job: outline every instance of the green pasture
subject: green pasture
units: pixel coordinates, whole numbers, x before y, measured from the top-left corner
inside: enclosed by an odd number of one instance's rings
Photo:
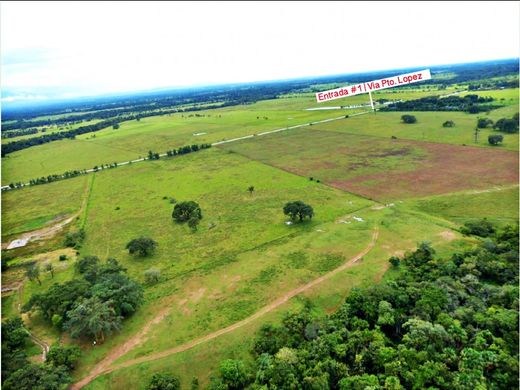
[[[480,129],[477,142],[475,142],[475,131],[478,115],[469,114],[460,112],[377,112],[377,114],[368,114],[327,123],[314,125],[313,129],[339,132],[344,133],[375,136],[389,139],[393,136],[399,139],[405,139],[459,145],[466,145],[518,151],[519,146],[519,133],[511,134],[496,132],[492,128]],[[510,106],[492,111],[489,115],[479,114],[495,121],[504,117],[510,117],[515,113],[512,111],[518,112],[518,106]],[[487,139],[490,134],[502,134],[504,138],[503,144],[499,146],[490,146]],[[412,114],[418,119],[416,124],[405,124],[400,119],[403,114]],[[441,125],[448,120],[455,121],[455,126],[447,129]]]
[[[461,224],[467,221],[475,220],[479,220],[485,217],[495,223],[514,223],[518,221],[519,215],[518,203],[519,199],[518,185],[513,186],[492,188],[487,190],[463,192],[411,200],[405,202],[406,206],[429,214],[436,215],[455,222]]]
[[[437,218],[418,216],[396,208],[376,209],[367,208],[355,214],[363,218],[366,222],[359,222],[362,230],[377,226],[379,230],[379,237],[375,247],[351,268],[345,270],[308,291],[293,298],[277,309],[234,331],[186,351],[150,362],[142,363],[101,376],[88,385],[86,389],[123,388],[130,386],[139,389],[144,389],[154,372],[167,371],[181,377],[182,389],[188,389],[193,377],[197,377],[203,387],[207,385],[211,376],[215,373],[220,361],[230,358],[240,359],[251,362],[252,339],[259,326],[266,322],[277,323],[285,312],[297,310],[302,307],[303,302],[310,302],[316,314],[331,313],[343,300],[352,287],[371,284],[381,279],[388,266],[388,258],[392,255],[401,255],[407,250],[413,250],[418,242],[428,239],[441,254],[444,249],[466,245],[459,234],[453,233],[448,239],[445,232],[450,231],[451,223]],[[152,329],[145,344],[125,355],[121,362],[163,349],[175,340],[184,327],[186,313],[181,308]],[[191,307],[191,311],[199,311],[201,316],[209,317],[209,322],[213,322],[226,314],[217,307],[207,311],[203,310],[203,299]],[[283,289],[278,289],[276,294],[271,293],[271,300],[282,294]],[[284,262],[282,257],[277,263],[283,268]],[[295,242],[297,248],[301,246],[302,240]],[[209,283],[209,292],[215,286]],[[324,231],[333,225],[323,226]],[[209,333],[211,329],[206,329],[203,334]],[[247,284],[256,287],[253,281]],[[356,239],[351,235],[349,242]],[[232,271],[225,275],[235,275]],[[288,257],[296,258],[293,253]],[[284,286],[283,281],[277,285]],[[270,252],[271,247],[265,251]],[[370,226],[362,226],[366,223]]]
[[[110,128],[79,136],[74,140],[61,140],[15,152],[2,159],[2,183],[7,184],[11,182],[26,181],[36,177],[62,173],[68,170],[79,169],[87,169],[97,165],[126,161],[146,155],[150,149],[159,153],[183,145],[197,143],[209,143],[315,121],[347,115],[366,110],[366,107],[346,110],[329,110],[307,111],[307,108],[324,107],[324,105],[316,103],[314,96],[299,96],[262,101],[249,105],[234,106],[218,109],[173,114],[123,122],[118,130]],[[437,92],[444,94],[451,91],[393,90],[387,90],[374,94],[375,98],[400,99],[413,99]],[[325,103],[325,106],[345,106],[368,103],[368,95],[364,94]],[[349,121],[356,120],[350,117]]]
[[[81,176],[70,179],[37,186],[32,186],[17,190],[11,190],[2,193],[2,238],[10,237],[19,233],[37,229],[56,219],[60,219],[79,210],[86,190],[87,182],[89,178],[86,176]]]

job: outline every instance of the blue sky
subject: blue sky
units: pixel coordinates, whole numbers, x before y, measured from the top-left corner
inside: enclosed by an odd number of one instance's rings
[[[170,87],[277,79],[473,61],[517,57],[520,45],[519,2],[372,2],[368,3],[344,2],[210,2],[206,3],[154,2],[1,2],[1,64],[2,102],[83,96]]]

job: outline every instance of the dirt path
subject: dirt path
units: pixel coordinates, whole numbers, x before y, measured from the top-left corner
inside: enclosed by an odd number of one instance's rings
[[[361,252],[339,267],[306,284],[288,292],[267,306],[264,307],[252,315],[232,325],[173,348],[134,359],[112,366],[113,362],[139,344],[144,340],[144,336],[147,332],[151,325],[158,323],[166,316],[169,310],[165,309],[155,318],[151,321],[137,334],[120,347],[113,350],[108,356],[95,366],[88,376],[71,386],[70,390],[78,390],[85,386],[97,377],[115,370],[159,359],[188,350],[196,346],[233,331],[250,323],[255,320],[279,307],[295,296],[310,289],[320,283],[351,267],[374,247],[379,234],[379,229],[376,227],[373,232],[371,241],[365,249]]]
[[[58,223],[35,230],[23,233],[15,239],[11,240],[11,242],[17,240],[25,242],[22,246],[26,246],[29,242],[37,240],[49,239],[80,215],[86,207],[88,200],[90,192],[90,185],[91,185],[93,176],[87,179],[84,191],[82,203],[79,210],[67,218],[58,222]],[[7,243],[2,245],[2,247],[6,246],[7,248]]]
[[[44,341],[38,338],[28,331],[30,337],[34,343],[40,346],[42,350],[41,361],[44,362],[45,362],[47,354],[49,351],[49,345]]]

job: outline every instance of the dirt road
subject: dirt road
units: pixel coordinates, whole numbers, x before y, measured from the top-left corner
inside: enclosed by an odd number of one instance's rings
[[[379,234],[377,226],[373,232],[371,241],[367,247],[361,252],[337,268],[317,278],[306,284],[288,292],[276,300],[245,319],[229,326],[176,347],[159,352],[137,358],[112,366],[110,365],[120,357],[142,342],[146,333],[151,325],[159,322],[167,315],[167,310],[163,310],[159,315],[151,321],[137,334],[120,347],[113,350],[108,356],[95,366],[88,376],[73,385],[70,389],[75,390],[80,389],[85,386],[97,377],[115,370],[159,359],[188,350],[196,346],[233,331],[248,324],[266,314],[281,306],[290,299],[299,294],[308,290],[322,282],[351,267],[374,247]]]

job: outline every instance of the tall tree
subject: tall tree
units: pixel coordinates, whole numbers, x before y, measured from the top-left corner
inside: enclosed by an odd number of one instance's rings
[[[290,216],[293,221],[297,219],[301,222],[305,217],[310,219],[314,216],[314,212],[311,206],[306,204],[301,201],[292,201],[294,202],[289,202],[284,206],[283,210],[284,214]]]
[[[68,314],[69,320],[64,324],[64,329],[70,332],[70,335],[75,338],[92,337],[99,343],[104,341],[106,336],[120,329],[122,317],[117,314],[111,302],[103,302],[96,296],[91,298],[85,298],[78,303]]]

